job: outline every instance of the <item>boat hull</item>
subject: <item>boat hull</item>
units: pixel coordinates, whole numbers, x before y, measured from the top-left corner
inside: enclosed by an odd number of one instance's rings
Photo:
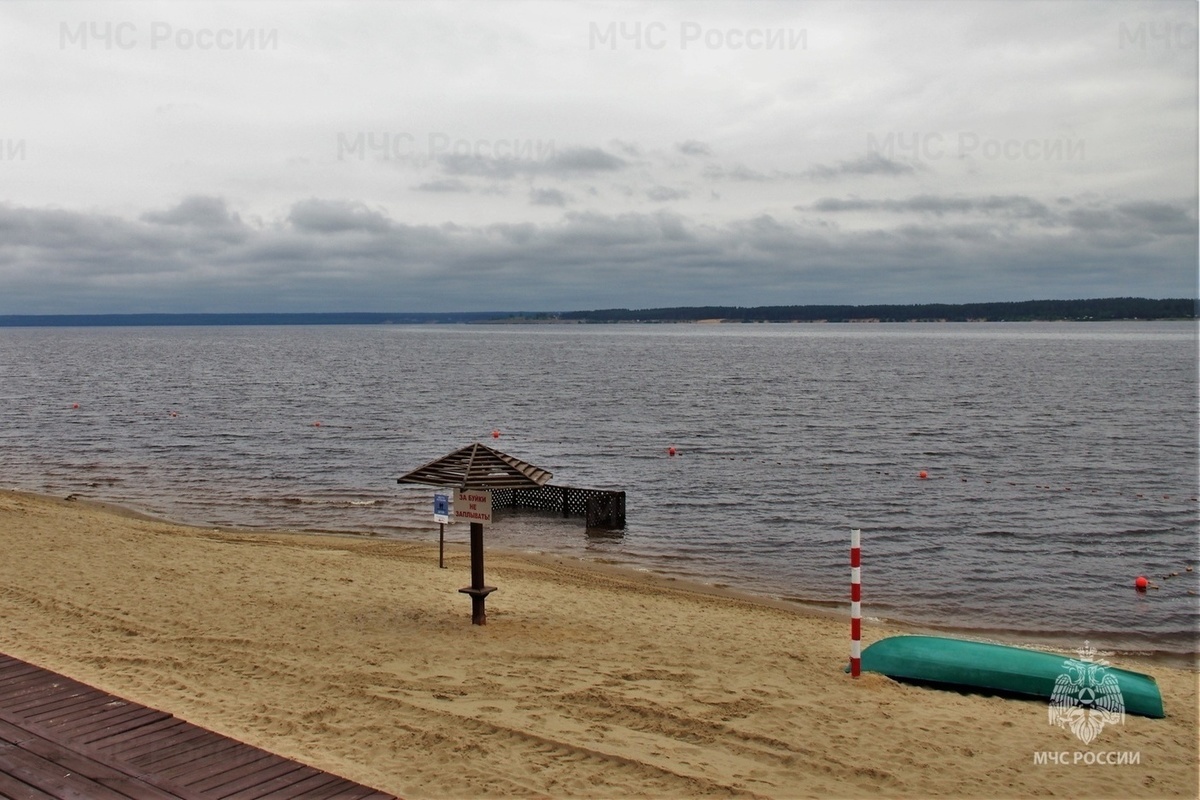
[[[950,686],[989,690],[1050,699],[1054,696],[1056,682],[1069,672],[1068,665],[1079,665],[1081,660],[1035,650],[945,637],[925,636],[897,636],[884,639],[869,645],[861,654],[861,669],[897,678]],[[1119,687],[1125,713],[1157,718],[1165,717],[1160,691],[1154,677],[1110,666],[1102,666],[1103,675],[1114,677]]]

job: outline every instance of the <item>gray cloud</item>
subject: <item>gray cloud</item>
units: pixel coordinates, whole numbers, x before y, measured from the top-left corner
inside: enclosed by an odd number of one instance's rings
[[[834,165],[816,165],[800,171],[793,171],[774,169],[765,171],[753,169],[740,162],[729,167],[708,163],[701,172],[704,178],[711,180],[726,180],[740,182],[762,182],[808,180],[829,182],[840,179],[879,176],[894,177],[910,176],[922,171],[927,171],[928,167],[906,163],[888,158],[878,153],[870,153],[840,162]]]
[[[977,197],[919,195],[901,200],[886,199],[834,198],[823,198],[814,203],[812,209],[823,212],[880,211],[892,213],[927,213],[936,215],[973,213],[1000,214],[1029,218],[1048,218],[1051,212],[1044,204],[1032,198],[1020,196],[999,196]]]
[[[1069,211],[1055,228],[1014,229],[991,220],[941,222],[961,215],[915,212],[926,221],[849,231],[824,229],[765,214],[705,225],[678,214],[567,212],[557,223],[411,225],[355,202],[309,199],[294,204],[281,222],[243,230],[242,238],[230,239],[221,227],[155,222],[170,212],[147,213],[137,220],[87,213],[0,206],[0,277],[5,287],[0,313],[55,313],[120,311],[497,309],[564,310],[595,307],[706,304],[716,293],[727,303],[746,305],[829,302],[924,301],[930,285],[937,285],[944,301],[1117,295],[1188,296],[1195,282],[1194,271],[1173,266],[1195,260],[1196,233],[1154,233],[1159,221],[1172,232],[1194,201],[1096,209],[1127,225],[1109,237],[1076,226]],[[1136,223],[1145,228],[1137,239],[1121,233]]]
[[[460,179],[443,179],[425,182],[414,187],[417,191],[434,192],[463,193],[472,191],[470,186]]]
[[[360,231],[378,233],[391,229],[392,223],[382,212],[369,209],[364,203],[348,201],[311,199],[296,203],[292,208],[287,220],[298,230],[320,233],[336,233]]]
[[[818,180],[831,180],[839,177],[879,175],[892,177],[912,175],[918,171],[918,167],[888,158],[879,153],[875,152],[850,160],[840,162],[834,166],[818,165],[807,170],[803,175]]]
[[[627,165],[626,161],[603,151],[598,148],[587,148],[577,147],[568,149],[556,154],[547,161],[547,172],[578,172],[587,173],[613,171],[621,169]]]
[[[1198,226],[1196,198],[1174,202],[1138,203],[1103,203],[1092,200],[1082,202],[1061,198],[1049,205],[1026,196],[948,197],[921,195],[903,199],[822,198],[810,207],[796,206],[800,212],[880,214],[898,217],[903,221],[893,229],[907,236],[929,240],[959,240],[984,244],[995,241],[1028,241],[1030,248],[1049,246],[1038,233],[1069,239],[1082,235],[1089,246],[1102,249],[1176,248],[1178,242],[1196,242]],[[923,221],[930,218],[973,217],[969,222],[952,221],[939,226]],[[1013,225],[1025,224],[1027,231],[1016,233]]]
[[[534,205],[552,206],[563,207],[567,205],[568,197],[562,192],[555,189],[533,189],[530,194],[530,202]]]
[[[647,198],[655,202],[665,202],[687,198],[690,194],[688,191],[676,189],[664,186],[654,186],[646,191]]]
[[[165,211],[149,212],[142,215],[142,219],[156,224],[190,226],[213,228],[241,224],[237,215],[229,212],[223,199],[200,196],[190,196],[181,201],[178,205]]]
[[[1134,14],[1122,3],[884,3],[820,5],[785,3],[714,3],[694,19],[714,33],[684,50],[673,36],[658,50],[623,37],[592,50],[587,39],[597,8],[568,2],[544,14],[515,13],[513,4],[444,4],[280,2],[146,6],[95,0],[82,20],[47,2],[0,3],[0,24],[19,33],[0,54],[9,74],[4,105],[10,119],[0,142],[0,311],[351,310],[474,307],[555,308],[682,303],[906,302],[1196,293],[1196,51],[1154,31],[1195,31],[1194,3],[1157,2]],[[742,32],[809,31],[806,49],[734,47]],[[200,49],[198,31],[260,32],[279,45]],[[674,26],[687,10],[653,0],[633,16]],[[183,34],[155,48],[146,36],[157,19]],[[120,25],[130,46],[106,47],[96,34]],[[127,74],[138,74],[138,92],[128,92]]]
[[[1160,202],[1136,202],[1116,205],[1116,211],[1128,218],[1144,224],[1150,232],[1161,235],[1194,235],[1197,230],[1197,211],[1196,204],[1172,204]]]
[[[595,147],[573,147],[560,151],[555,150],[542,157],[499,157],[459,153],[441,155],[437,160],[443,170],[450,175],[467,175],[497,179],[507,179],[519,176],[545,175],[554,176],[573,176],[616,171],[628,166],[627,161]]]
[[[618,151],[629,158],[639,158],[644,155],[641,147],[635,142],[618,139],[614,139],[609,143],[611,148]]]
[[[742,164],[737,164],[731,167],[722,167],[713,163],[705,166],[702,172],[703,177],[710,180],[727,180],[739,182],[764,182],[789,178],[789,174],[778,171],[766,173],[752,169]]]
[[[704,142],[689,139],[685,141],[677,143],[675,147],[677,151],[685,155],[694,156],[712,156],[711,148]]]

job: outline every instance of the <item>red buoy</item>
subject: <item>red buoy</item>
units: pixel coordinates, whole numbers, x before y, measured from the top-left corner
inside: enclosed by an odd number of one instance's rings
[[[493,429],[491,433],[493,439],[497,439],[499,438],[501,434],[499,430],[497,429]]]
[[[79,409],[79,407],[80,407],[78,403],[73,403],[72,406],[73,409]]]
[[[676,449],[674,446],[670,446],[667,451],[668,455],[672,457],[676,455]]]
[[[921,470],[918,475],[919,479],[923,480],[928,478],[928,476],[927,471],[923,470]]]
[[[1145,592],[1148,587],[1149,583],[1148,579],[1143,576],[1138,576],[1135,581],[1135,586],[1138,592]]]
[[[321,422],[319,421],[314,421],[312,424],[313,427],[321,427]]]

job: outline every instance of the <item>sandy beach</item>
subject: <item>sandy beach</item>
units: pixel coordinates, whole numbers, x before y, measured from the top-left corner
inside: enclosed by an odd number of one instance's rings
[[[1030,797],[1196,797],[1198,789],[1197,672],[1155,661],[1112,657],[1113,664],[1153,675],[1161,686],[1168,717],[1160,720],[1129,716],[1085,746],[1068,730],[1048,724],[1047,703],[933,690],[869,674],[855,681],[846,674],[847,620],[747,600],[686,590],[660,579],[590,567],[579,561],[488,552],[488,626],[470,626],[470,600],[456,591],[469,582],[468,554],[462,543],[447,546],[447,569],[438,569],[436,536],[428,542],[198,529],[140,517],[96,504],[2,491],[0,498],[0,650],[272,751],[409,798],[538,797]],[[863,644],[902,631],[866,624]],[[1060,763],[1038,763],[1039,753],[1054,753]]]

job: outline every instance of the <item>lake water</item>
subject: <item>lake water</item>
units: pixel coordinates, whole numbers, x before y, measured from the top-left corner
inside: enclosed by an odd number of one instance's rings
[[[1197,326],[1193,323],[976,323],[975,324],[253,327],[0,329],[0,485],[116,501],[154,514],[203,525],[339,531],[436,540],[431,488],[396,485],[395,477],[463,445],[480,440],[553,472],[553,483],[626,490],[628,525],[622,534],[587,535],[581,520],[512,512],[487,529],[488,546],[569,554],[728,586],[763,595],[847,607],[849,527],[862,528],[864,614],[1002,637],[1165,653],[1195,653],[1200,615],[1198,549]],[[1132,580],[1143,573],[1163,588],[1137,595]],[[447,539],[465,541],[465,526],[452,526]]]

